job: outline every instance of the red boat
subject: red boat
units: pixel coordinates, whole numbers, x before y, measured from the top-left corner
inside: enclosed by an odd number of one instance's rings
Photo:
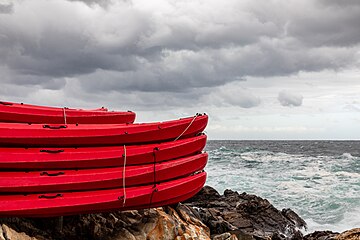
[[[25,172],[0,172],[0,193],[7,193],[11,192],[16,193],[54,192],[64,191],[87,190],[97,189],[118,188],[123,186],[125,181],[125,186],[127,187],[150,184],[157,182],[162,182],[181,177],[186,176],[198,171],[203,170],[207,162],[208,157],[207,153],[200,154],[154,164],[150,164],[134,166],[126,166],[124,172],[124,167],[74,170],[41,171]]]
[[[126,146],[126,148],[123,146],[101,147],[64,148],[0,148],[0,169],[12,169],[35,170],[44,169],[48,170],[55,169],[76,169],[87,168],[110,167],[121,167],[124,163],[125,154],[124,150],[126,150],[126,165],[138,165],[164,161],[194,154],[202,151],[206,144],[207,135],[201,135],[191,138],[181,139],[173,141],[156,144]]]
[[[74,124],[62,125],[40,124],[8,123],[0,123],[0,146],[4,146],[41,147],[73,147],[88,146],[125,145],[160,142],[174,140],[179,138],[192,137],[203,131],[207,125],[208,119],[208,115],[196,115],[196,116],[177,120],[153,123],[131,124]]]
[[[74,192],[68,192],[40,194],[35,194],[23,195],[19,194],[7,195],[0,195],[0,217],[42,217],[59,216],[110,211],[117,210],[128,210],[162,206],[176,203],[187,199],[197,193],[205,184],[206,176],[205,171],[191,176],[156,184],[127,188],[125,189],[126,195],[124,193],[124,189],[120,188],[101,190]]]
[[[60,108],[41,106],[13,103],[0,101],[0,122],[25,123],[36,123],[59,124],[110,124],[133,123],[135,119],[135,113],[130,111],[126,112],[113,111],[109,111],[105,108],[91,110],[87,110],[67,108]]]

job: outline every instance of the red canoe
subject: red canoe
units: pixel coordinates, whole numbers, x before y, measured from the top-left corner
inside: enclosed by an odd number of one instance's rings
[[[0,169],[22,169],[27,170],[48,169],[77,169],[86,168],[109,167],[119,167],[124,165],[124,149],[126,152],[126,165],[138,165],[164,161],[194,154],[202,151],[206,144],[207,135],[201,135],[191,138],[189,138],[157,144],[152,144],[133,146],[126,146],[126,150],[123,146],[103,147],[64,148],[0,148]]]
[[[125,167],[125,173],[123,167],[74,170],[40,171],[30,172],[0,172],[0,193],[7,193],[11,192],[18,193],[53,192],[83,190],[102,189],[123,187],[124,173],[125,175],[125,186],[127,187],[150,184],[156,182],[162,182],[181,177],[186,176],[198,171],[203,170],[206,165],[208,157],[207,153],[204,153],[159,163]]]
[[[135,113],[130,111],[126,112],[109,111],[105,108],[91,110],[87,110],[66,108],[60,108],[40,106],[5,102],[0,102],[0,122],[9,122],[32,123],[62,124],[110,124],[133,123],[135,119]]]
[[[75,192],[68,192],[45,194],[36,194],[22,195],[18,194],[10,195],[0,195],[0,217],[42,217],[59,216],[110,211],[117,210],[124,210],[137,209],[162,206],[176,203],[187,199],[198,192],[204,186],[206,179],[206,173],[202,172],[194,175],[178,179],[153,185],[126,188],[126,198],[123,192],[124,189],[120,188],[103,190],[99,190]]]
[[[137,144],[168,141],[174,140],[180,137],[192,137],[203,131],[207,125],[208,119],[208,115],[195,115],[197,116],[164,122],[135,124],[78,124],[58,125],[38,124],[10,123],[0,123],[0,146],[4,146],[41,147],[68,147],[91,146],[120,145]]]

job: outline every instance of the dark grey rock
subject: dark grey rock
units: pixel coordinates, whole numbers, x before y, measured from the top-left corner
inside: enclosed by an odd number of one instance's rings
[[[271,238],[279,240],[288,239],[302,239],[302,233],[297,229],[306,227],[305,221],[290,209],[284,209],[282,212],[277,209],[267,200],[251,194],[243,193],[239,194],[238,192],[230,190],[225,190],[222,196],[214,189],[206,185],[196,196],[188,200],[186,204],[193,207],[198,210],[201,219],[210,229],[211,234],[220,234],[232,231],[239,230],[244,234],[259,239],[267,239]]]

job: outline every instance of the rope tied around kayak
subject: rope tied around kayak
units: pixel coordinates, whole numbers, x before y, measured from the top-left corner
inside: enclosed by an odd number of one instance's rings
[[[123,153],[124,160],[123,171],[122,175],[123,181],[123,207],[125,206],[126,200],[126,162],[127,158],[126,149],[126,145],[124,145],[124,155]]]
[[[176,141],[181,137],[182,137],[184,133],[188,130],[193,123],[197,117],[198,116],[200,115],[198,114],[196,114],[193,118],[189,125],[185,128],[185,129],[178,137],[173,140]]]
[[[153,165],[153,172],[154,176],[153,174],[154,184],[154,188],[156,185],[156,161],[157,163],[156,156],[156,152],[160,150],[158,149],[160,148],[156,147],[153,149],[153,160],[154,158]]]
[[[153,196],[154,192],[157,192],[156,181],[156,162],[157,162],[156,158],[156,154],[159,150],[158,146],[157,148],[156,146],[153,150],[153,175],[154,173],[153,177],[154,181],[153,182],[153,189],[150,197],[149,208],[150,209],[152,205]]]
[[[64,124],[67,125],[66,112],[66,107],[63,107],[63,114],[64,120]]]

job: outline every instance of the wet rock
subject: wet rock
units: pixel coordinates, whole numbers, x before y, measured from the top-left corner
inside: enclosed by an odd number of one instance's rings
[[[335,238],[339,233],[330,231],[315,231],[315,232],[308,234],[304,236],[304,240],[334,240]]]
[[[307,230],[307,225],[305,221],[292,210],[288,208],[289,209],[283,209],[281,212],[283,216],[284,216],[291,221],[292,221],[295,226],[299,228],[305,228],[303,229]]]
[[[334,238],[337,240],[360,240],[360,228],[353,228],[355,229],[350,229],[352,230],[345,231],[341,233]]]
[[[289,209],[285,209],[282,211],[277,210],[274,206],[270,204],[268,200],[252,195],[244,193],[240,194],[231,190],[225,190],[222,196],[214,189],[206,185],[197,195],[187,201],[186,205],[194,207],[198,211],[201,221],[209,227],[212,234],[220,234],[237,230],[241,230],[243,233],[251,235],[256,238],[265,239],[271,238],[278,239],[302,239],[302,234],[297,228],[306,228],[306,223],[296,213]]]

